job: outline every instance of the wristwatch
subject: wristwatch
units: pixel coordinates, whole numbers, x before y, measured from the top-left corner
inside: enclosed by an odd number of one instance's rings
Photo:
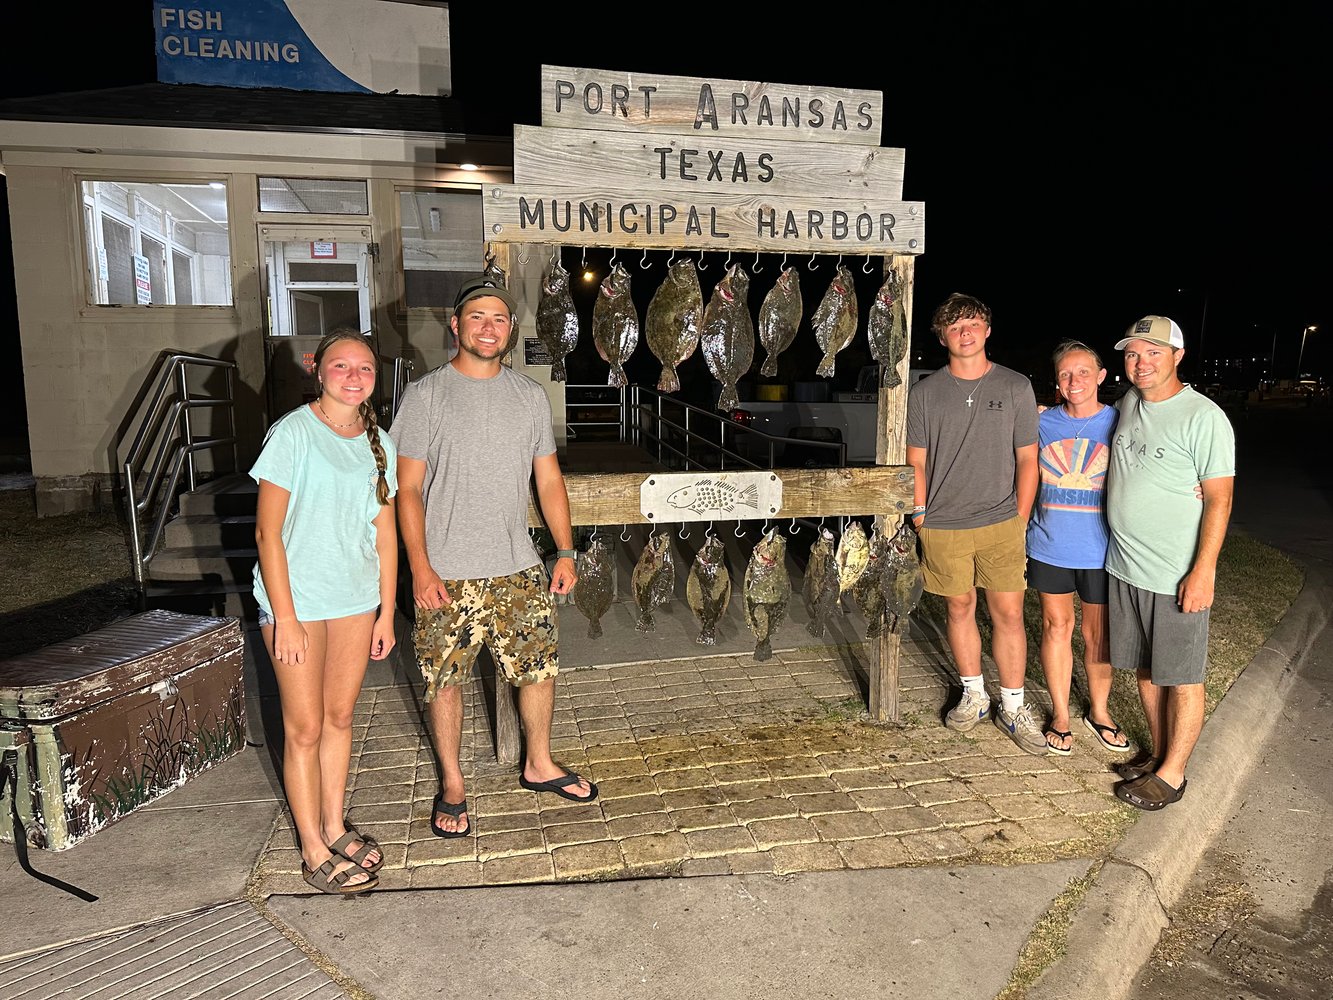
[[[576,558],[576,551],[572,549],[560,549],[556,551],[555,555],[557,559],[567,558],[574,559]]]

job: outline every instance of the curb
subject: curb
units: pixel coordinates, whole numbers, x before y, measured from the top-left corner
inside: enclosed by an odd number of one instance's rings
[[[1191,777],[1196,786],[1209,791],[1182,799],[1169,810],[1142,816],[1112,851],[1095,882],[1072,917],[1064,956],[1047,969],[1027,993],[1028,1000],[1071,1000],[1093,992],[1108,1000],[1127,1000],[1134,981],[1169,922],[1168,911],[1179,900],[1207,850],[1213,844],[1232,813],[1242,781],[1257,760],[1296,678],[1296,665],[1329,619],[1329,582],[1322,570],[1307,565],[1303,588],[1266,643],[1232,685],[1206,723],[1191,762]]]

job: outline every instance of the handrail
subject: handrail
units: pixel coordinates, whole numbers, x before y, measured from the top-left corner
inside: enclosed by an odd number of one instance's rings
[[[411,374],[415,369],[415,365],[412,360],[402,356],[393,357],[393,368],[389,416],[390,425],[398,410],[404,392],[411,379]]]
[[[625,420],[634,443],[641,444],[640,437],[645,436],[657,445],[657,458],[660,463],[665,450],[683,459],[687,472],[695,462],[690,456],[690,442],[697,441],[706,445],[708,450],[719,455],[720,471],[725,471],[728,458],[741,465],[756,469],[766,468],[726,446],[727,432],[751,434],[767,443],[769,469],[776,467],[775,445],[793,444],[836,452],[838,467],[846,467],[846,441],[830,442],[773,435],[740,425],[725,414],[702,408],[643,386],[630,386],[631,400]],[[717,442],[704,437],[690,427],[692,414],[698,420],[714,421],[719,425]],[[664,439],[661,432],[664,427],[681,432],[685,439],[685,452],[681,451]],[[665,416],[662,412],[663,401],[685,410],[683,425]],[[635,418],[647,417],[653,429],[644,429],[642,419],[629,419],[632,414]],[[645,394],[656,402],[651,408],[641,400]]]
[[[565,384],[565,424],[567,437],[577,439],[577,427],[617,427],[619,442],[624,443],[627,439],[628,417],[626,388],[604,384]],[[616,416],[614,420],[591,421],[587,420],[571,420],[568,413],[572,407],[616,407]],[[615,397],[602,400],[569,400],[569,390],[596,390],[606,393],[609,397],[613,392]]]
[[[199,486],[194,454],[230,445],[233,469],[238,469],[234,382],[236,362],[186,352],[162,351],[126,423],[131,422],[136,411],[144,414],[123,462],[122,467],[134,577],[141,590],[146,584],[147,568],[161,538],[170,511],[176,502],[182,467],[185,471],[189,491]],[[196,437],[190,415],[198,409],[215,409],[225,412],[232,433],[226,436]],[[194,396],[189,383],[192,371],[219,369],[224,375],[222,394]],[[141,533],[141,527],[151,516],[153,524],[146,538]],[[168,463],[170,467],[165,491],[161,488]],[[140,405],[151,390],[151,401],[145,408]]]

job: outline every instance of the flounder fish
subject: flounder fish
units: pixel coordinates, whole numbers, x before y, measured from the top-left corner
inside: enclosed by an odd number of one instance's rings
[[[686,588],[687,603],[700,622],[701,630],[696,640],[699,644],[716,645],[716,626],[727,610],[731,593],[731,583],[724,557],[724,545],[717,536],[709,535],[695,558],[687,575]]]
[[[573,602],[578,609],[589,621],[588,638],[600,638],[603,633],[600,620],[610,606],[614,597],[613,586],[613,555],[610,543],[599,536],[594,536],[586,549],[576,556],[577,581],[572,592]]]
[[[917,606],[924,588],[924,580],[917,552],[917,535],[905,522],[891,539],[881,580],[885,603],[885,612],[892,631],[899,631],[903,622]]]
[[[760,376],[773,377],[778,374],[777,357],[792,344],[799,328],[803,312],[799,275],[796,267],[789,267],[782,272],[774,286],[766,295],[759,312],[758,327],[759,340],[766,352],[766,358],[760,370]]]
[[[599,355],[611,365],[607,385],[615,387],[624,387],[628,382],[623,366],[633,354],[639,339],[639,318],[630,292],[630,274],[618,262],[601,284],[593,310],[593,339]]]
[[[690,357],[698,347],[704,310],[696,266],[693,260],[685,259],[670,266],[666,279],[653,295],[645,317],[645,336],[650,350],[663,366],[657,387],[660,392],[677,393],[681,387],[676,367]]]
[[[825,354],[815,372],[822,377],[831,378],[835,372],[835,355],[850,343],[856,332],[858,321],[858,307],[853,277],[845,265],[838,268],[812,319],[818,344]]]
[[[844,593],[851,589],[861,577],[868,565],[870,552],[869,541],[860,522],[852,519],[842,534],[837,545],[835,559],[838,575],[838,585],[840,593]]]
[[[644,632],[655,631],[654,609],[670,601],[674,595],[675,581],[675,567],[671,547],[671,533],[667,531],[650,536],[633,571],[631,579],[633,596],[640,613],[635,629]]]
[[[898,371],[898,366],[907,350],[909,337],[900,277],[894,269],[890,267],[872,305],[867,322],[867,336],[872,356],[880,363],[882,372],[881,385],[887,388],[895,387],[902,383]]]
[[[753,548],[744,576],[743,587],[744,612],[746,624],[756,639],[754,654],[756,660],[766,660],[772,657],[771,638],[784,620],[792,586],[785,565],[786,539],[775,530],[769,530]]]
[[[870,544],[870,556],[865,571],[852,589],[853,597],[866,622],[866,638],[876,638],[883,631],[885,601],[882,586],[882,575],[888,551],[888,540],[882,532],[873,532]]]
[[[806,628],[814,636],[821,636],[839,601],[838,573],[834,552],[833,535],[829,530],[820,528],[818,537],[811,548],[803,579],[803,597],[809,619]]]
[[[705,310],[701,338],[701,346],[709,371],[723,385],[717,405],[718,410],[728,411],[738,406],[737,383],[750,368],[754,355],[755,333],[748,305],[749,274],[735,263],[715,287]]]
[[[579,334],[579,320],[569,284],[569,275],[558,259],[552,259],[542,278],[541,293],[536,315],[536,333],[553,358],[551,377],[554,382],[566,382],[565,357],[575,349]]]

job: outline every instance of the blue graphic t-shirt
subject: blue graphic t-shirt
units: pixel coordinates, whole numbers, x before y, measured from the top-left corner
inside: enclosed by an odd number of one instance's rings
[[[1118,418],[1116,408],[1104,404],[1099,412],[1088,418],[1072,418],[1061,405],[1042,412],[1039,422],[1039,491],[1027,532],[1027,552],[1030,557],[1051,565],[1075,569],[1101,569],[1104,565],[1109,540],[1105,508],[1105,490],[1110,441]]]

